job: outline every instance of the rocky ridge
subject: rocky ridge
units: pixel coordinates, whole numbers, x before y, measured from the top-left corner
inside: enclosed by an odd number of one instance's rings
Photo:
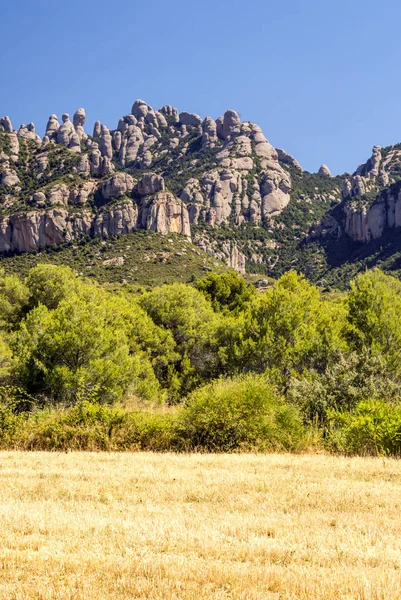
[[[296,255],[304,244],[344,239],[366,244],[401,225],[401,146],[386,148],[374,147],[371,158],[351,175],[333,177],[328,167],[323,164],[316,175],[304,171],[296,159],[283,150],[273,148],[257,124],[242,121],[236,111],[230,110],[217,119],[179,111],[168,105],[156,110],[142,100],[136,100],[128,114],[120,118],[114,130],[97,121],[91,134],[85,130],[86,112],[80,107],[71,118],[66,112],[60,119],[55,114],[49,115],[44,138],[39,137],[33,122],[14,130],[9,117],[0,118],[0,253],[35,251],[44,247],[92,237],[110,238],[142,229],[163,234],[178,233],[212,255],[239,271],[275,273],[295,265],[302,270]],[[314,255],[308,268],[319,260]]]
[[[341,210],[332,211],[326,214],[322,222],[314,227],[313,234],[318,236],[335,235],[339,237],[345,235],[355,242],[367,243],[381,237],[387,229],[397,228],[401,226],[401,196],[400,192],[401,170],[401,146],[388,147],[383,149],[379,146],[374,146],[370,157],[367,162],[359,166],[355,172],[345,178],[340,206]]]
[[[245,270],[245,257],[234,243],[205,245],[204,235],[192,235],[191,228],[202,224],[214,228],[230,224],[238,226],[245,222],[260,224],[281,213],[290,201],[291,178],[285,164],[301,169],[295,159],[283,151],[276,152],[256,124],[241,121],[237,113],[231,109],[216,120],[182,112],[171,106],[165,106],[157,111],[142,100],[136,100],[129,114],[121,118],[114,130],[99,122],[95,123],[92,136],[85,132],[86,113],[83,108],[78,109],[71,120],[68,113],[64,113],[60,122],[55,114],[50,115],[43,140],[36,132],[34,124],[22,125],[15,131],[8,116],[0,119],[1,142],[0,149],[0,252],[31,251],[47,245],[67,242],[85,235],[106,237],[126,233],[138,227],[161,233],[176,232],[191,238],[241,271]]]

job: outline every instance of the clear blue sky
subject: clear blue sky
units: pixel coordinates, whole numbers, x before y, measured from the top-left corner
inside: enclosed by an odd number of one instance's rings
[[[170,104],[187,111],[216,118],[228,108],[236,109],[243,119],[258,123],[271,143],[292,153],[306,169],[315,171],[325,162],[336,173],[351,171],[368,158],[373,144],[387,145],[401,142],[401,3],[397,0],[273,0],[204,0],[198,3],[187,0],[115,0],[111,2],[88,0],[61,2],[46,0],[1,0],[0,67],[0,116],[9,114],[15,127],[33,120],[42,135],[49,114],[73,113],[81,105],[87,110],[87,130],[91,131],[93,123],[97,119],[114,128],[120,116],[128,114],[135,98],[142,98],[155,108]]]

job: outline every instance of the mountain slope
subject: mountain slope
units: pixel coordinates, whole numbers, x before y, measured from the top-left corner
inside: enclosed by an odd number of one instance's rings
[[[317,174],[306,173],[294,158],[281,149],[275,150],[255,123],[241,122],[237,112],[230,110],[216,120],[182,112],[168,105],[156,111],[142,100],[137,100],[128,115],[121,118],[114,130],[97,121],[92,136],[85,132],[85,110],[77,109],[72,120],[64,113],[61,124],[55,114],[49,117],[45,136],[42,140],[31,123],[14,131],[9,117],[0,118],[0,252],[4,255],[36,251],[53,245],[80,244],[95,238],[109,240],[143,230],[165,235],[179,234],[215,259],[241,272],[277,275],[295,267],[316,281],[340,283],[347,280],[346,273],[380,261],[380,240],[395,240],[401,221],[401,145],[382,149],[376,146],[370,159],[351,175],[332,177],[328,168],[323,165]],[[395,267],[388,258],[398,245],[387,241],[385,268]]]
[[[175,234],[166,236],[141,230],[137,230],[131,233],[103,240],[99,238],[89,238],[73,243],[47,247],[35,252],[18,253],[0,258],[0,265],[9,273],[16,273],[24,277],[32,267],[40,263],[47,263],[70,266],[80,275],[92,278],[101,283],[115,283],[149,287],[171,283],[178,281],[185,283],[201,278],[209,271],[220,273],[227,271],[229,267],[193,245],[185,237]]]

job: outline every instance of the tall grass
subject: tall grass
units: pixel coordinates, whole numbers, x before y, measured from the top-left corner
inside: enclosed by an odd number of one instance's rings
[[[96,404],[86,400],[80,400],[76,406],[63,409],[49,408],[17,414],[10,408],[0,407],[0,449],[40,450],[103,450],[210,451],[223,452],[239,450],[298,450],[302,445],[306,435],[297,409],[285,403],[263,377],[249,376],[242,378],[216,381],[195,391],[182,406],[170,410],[148,411]]]

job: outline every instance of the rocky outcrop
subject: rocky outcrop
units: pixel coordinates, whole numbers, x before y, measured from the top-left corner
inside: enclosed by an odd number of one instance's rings
[[[16,186],[20,184],[20,180],[16,172],[8,168],[5,168],[2,172],[1,169],[1,164],[0,167],[0,185],[2,185],[11,188]]]
[[[367,173],[369,178],[373,179],[379,175],[380,167],[382,161],[381,146],[374,146],[372,151],[372,155],[368,162],[366,166]]]
[[[365,206],[359,207],[352,204],[344,205],[345,225],[345,233],[350,236],[353,240],[365,243],[381,237],[386,229],[391,229],[401,227],[401,184],[396,184],[390,188],[381,192],[376,201],[369,207]]]
[[[41,140],[40,136],[36,133],[34,122],[33,124],[32,122],[27,125],[21,125],[17,133],[17,136],[24,139],[29,140],[35,141],[37,144],[41,144]]]
[[[224,115],[221,132],[224,140],[231,139],[241,134],[241,122],[239,116],[237,112],[233,110],[227,110]]]
[[[84,126],[86,118],[86,114],[85,109],[79,108],[75,113],[73,119],[73,125],[76,133],[80,141],[84,141],[88,138],[84,130]]]
[[[319,168],[318,174],[324,177],[331,178],[332,176],[331,172],[328,166],[324,164]]]
[[[48,203],[55,206],[60,205],[66,207],[68,204],[70,196],[70,191],[68,187],[64,184],[60,185],[56,185],[49,190],[48,195]]]
[[[280,213],[288,204],[290,200],[290,182],[288,177],[279,172],[275,172],[273,171],[265,176],[261,186],[262,202],[262,216],[266,219]]]
[[[52,244],[58,244],[69,239],[67,219],[68,213],[62,209],[53,209],[47,212],[31,211],[24,214],[18,214],[14,215],[8,219],[2,219],[0,223],[0,252],[19,251],[33,251],[45,246]]]
[[[188,211],[184,203],[169,192],[158,192],[152,196],[143,198],[141,205],[141,211],[140,222],[143,228],[163,234],[172,233],[178,233],[189,238],[191,237],[190,225]]]
[[[59,123],[57,115],[53,114],[49,117],[46,127],[46,135],[49,139],[50,140],[57,140],[57,132],[60,128],[60,123]]]
[[[103,182],[102,183],[99,189],[101,194],[105,200],[118,197],[122,195],[129,194],[134,187],[134,180],[129,174],[123,173],[116,173],[109,179]]]
[[[13,162],[17,162],[18,161],[19,149],[20,149],[19,142],[17,135],[15,132],[11,132],[8,136],[7,135],[10,148],[10,158]]]
[[[10,118],[7,116],[0,118],[0,129],[1,131],[1,127],[6,133],[12,133],[13,130]]]
[[[69,114],[65,112],[62,116],[62,124],[56,132],[56,137],[57,143],[62,145],[74,152],[81,153],[81,148],[79,135],[76,132],[73,124],[70,120]]]
[[[225,241],[219,246],[215,240],[211,242],[202,235],[196,237],[195,242],[199,248],[216,258],[226,263],[230,267],[240,273],[244,274],[246,271],[246,256],[240,251],[235,243],[229,241]]]
[[[140,99],[139,99],[134,102],[134,103],[131,110],[132,115],[133,115],[138,119],[145,119],[151,107],[148,106],[146,102]]]
[[[290,166],[295,167],[302,171],[303,171],[302,167],[301,166],[297,160],[291,155],[282,149],[277,148],[276,151],[278,156],[278,160],[283,163]]]
[[[345,206],[344,210],[345,214],[345,233],[350,236],[353,240],[361,242],[367,242],[370,238],[368,229],[367,216],[366,206],[359,210],[348,206]]]
[[[151,195],[156,193],[165,189],[165,184],[164,180],[161,176],[151,172],[150,173],[146,173],[140,178],[135,187],[135,192],[141,196]]]
[[[203,150],[208,150],[215,147],[218,141],[217,134],[217,127],[215,121],[210,117],[206,117],[202,124],[202,138],[201,145]]]
[[[68,113],[64,113],[62,116],[62,125],[58,128],[56,136],[57,136],[57,143],[62,145],[68,147],[70,143],[72,135],[75,133],[73,125],[71,121]]]
[[[125,234],[132,232],[137,227],[138,211],[137,206],[131,201],[127,201],[102,212],[94,219],[92,230],[94,236],[107,238],[106,237]]]
[[[101,155],[108,158],[108,159],[112,159],[113,156],[112,137],[109,130],[105,125],[101,125],[101,129],[99,139],[99,148]]]
[[[166,105],[160,109],[160,112],[167,117],[175,124],[179,122],[179,118],[178,109],[173,107],[169,105]]]
[[[46,210],[33,210],[23,214],[17,214],[0,220],[0,252],[19,252],[34,251],[47,246],[68,242],[79,238],[83,235],[90,235],[104,238],[129,233],[138,227],[138,220],[142,223],[146,229],[163,233],[177,232],[190,238],[189,222],[185,207],[180,201],[170,193],[160,192],[154,196],[146,199],[140,209],[140,217],[138,207],[132,200],[127,200],[95,214],[87,210],[82,213],[75,213],[71,216],[66,208],[53,208]],[[44,202],[42,198],[37,198],[37,203]],[[55,189],[53,193],[61,193]]]
[[[238,250],[237,246],[227,242],[223,247],[223,251],[225,250],[228,255],[228,259],[227,261],[228,265],[241,274],[245,274],[246,270],[246,259],[245,255]]]
[[[202,118],[198,115],[185,112],[183,112],[179,114],[179,121],[182,125],[187,126],[198,126],[202,124]]]
[[[368,193],[376,192],[379,193],[383,187],[386,187],[399,179],[398,175],[401,165],[401,151],[398,149],[390,149],[384,157],[380,146],[373,146],[372,155],[367,162],[359,166],[352,176],[346,180],[343,191],[343,199],[345,199],[363,196]]]
[[[395,183],[399,178],[398,174],[401,166],[401,151],[395,148],[387,150],[384,155],[380,146],[374,146],[371,156],[367,162],[359,166],[352,176],[346,180],[342,191],[344,219],[344,232],[355,241],[365,243],[381,237],[386,229],[400,226],[401,222],[398,216],[401,206],[398,187]],[[376,200],[372,202],[372,197],[376,195]]]

